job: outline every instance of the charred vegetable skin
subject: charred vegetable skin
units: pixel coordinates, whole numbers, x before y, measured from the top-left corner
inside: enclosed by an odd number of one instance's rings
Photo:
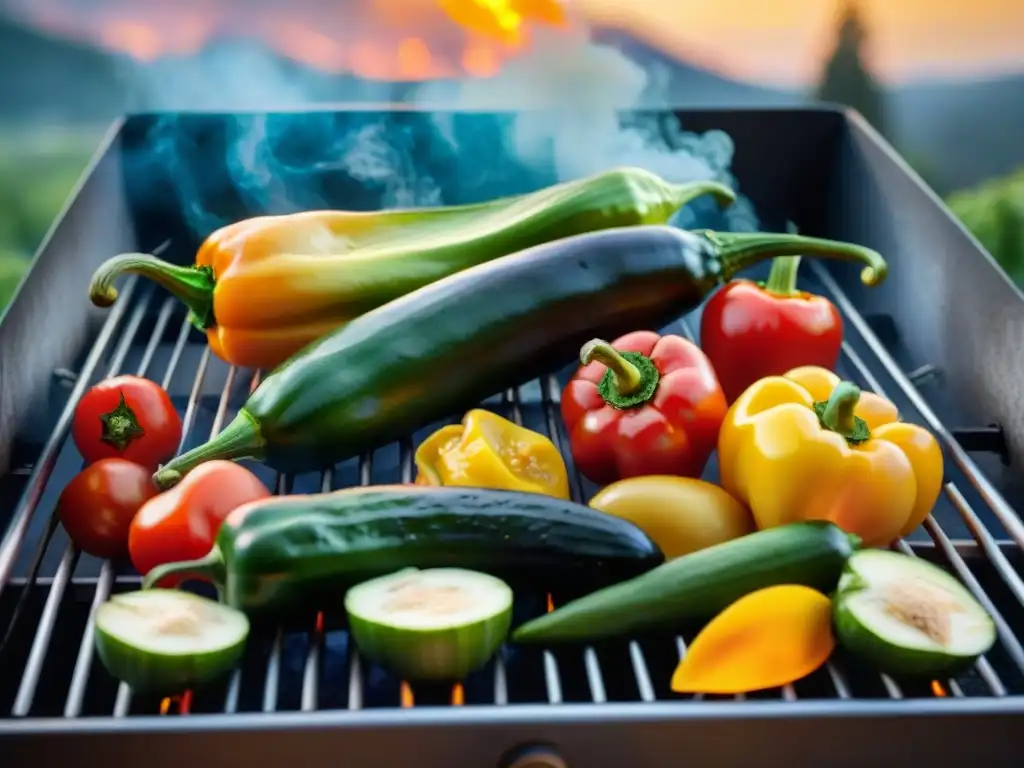
[[[232,365],[272,369],[316,339],[369,310],[455,272],[536,245],[588,231],[644,224],[663,224],[688,201],[707,193],[726,204],[735,198],[730,188],[707,180],[678,186],[638,168],[620,168],[525,195],[462,206],[370,212],[322,211],[249,219],[213,232],[200,249],[193,267],[171,265],[147,254],[124,254],[107,261],[96,273],[89,291],[93,303],[105,307],[117,298],[112,282],[121,274],[135,272],[162,284],[190,308],[194,325],[206,332],[212,351]]]
[[[662,327],[697,305],[711,290],[750,264],[793,249],[867,263],[863,278],[871,283],[885,273],[885,263],[876,252],[857,246],[784,234],[689,232],[667,227],[639,227],[610,230],[557,241],[461,272],[361,316],[319,341],[263,381],[231,424],[214,439],[173,460],[155,476],[159,486],[169,486],[198,464],[214,458],[256,458],[283,472],[313,471],[390,442],[412,429],[469,408],[494,393],[531,379],[576,357],[582,344],[593,337],[614,338],[627,331]]]
[[[549,585],[561,576],[571,581],[574,574],[587,583],[610,582],[654,568],[664,559],[658,547],[635,525],[574,503],[534,493],[412,485],[353,488],[327,494],[281,497],[244,505],[231,513],[222,525],[211,553],[199,560],[159,566],[145,576],[146,588],[173,574],[188,573],[206,577],[217,585],[226,604],[250,612],[286,613],[300,607],[321,607],[316,600],[337,601],[340,589],[405,568],[454,567],[542,580]]]

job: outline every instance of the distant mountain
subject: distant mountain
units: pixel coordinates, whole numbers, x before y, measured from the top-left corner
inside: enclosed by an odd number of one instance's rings
[[[169,58],[143,65],[126,58],[28,28],[0,15],[0,120],[65,122],[107,120],[126,111],[145,109],[241,109],[262,107],[270,93],[275,103],[294,106],[310,102],[401,100],[409,84],[372,82],[351,76],[336,76],[314,70],[288,58],[267,53],[257,42],[224,39],[195,57]],[[889,92],[890,132],[899,150],[927,167],[941,191],[966,186],[1024,164],[1024,145],[1017,132],[1024,121],[1024,74],[999,79],[904,86]],[[674,58],[618,30],[603,29],[595,32],[595,41],[615,47],[649,72],[654,99],[648,105],[707,107],[731,105],[769,107],[805,103],[805,93],[738,81]]]
[[[125,68],[119,58],[89,46],[46,34],[0,17],[0,119],[45,120],[59,121],[108,119],[124,109],[124,84]]]
[[[1024,122],[1024,74],[980,80],[910,85],[902,87],[890,94],[893,139],[903,151],[926,160],[942,185],[952,190],[969,186],[996,175],[1003,175],[1024,164],[1024,143],[1019,135]]]

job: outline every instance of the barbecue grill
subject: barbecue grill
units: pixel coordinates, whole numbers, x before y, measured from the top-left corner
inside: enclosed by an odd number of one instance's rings
[[[116,251],[166,249],[164,256],[188,264],[200,240],[173,177],[203,172],[226,180],[224,167],[188,167],[188,154],[142,176],[134,163],[153,151],[153,127],[172,119],[184,147],[219,146],[237,122],[229,115],[133,115],[113,128],[36,258],[25,284],[0,324],[0,454],[9,466],[0,483],[6,530],[0,545],[0,764],[19,765],[257,765],[450,766],[749,765],[891,765],[967,759],[992,765],[1019,765],[1018,720],[1024,713],[1024,525],[1012,508],[1023,497],[1018,477],[1024,439],[1023,297],[897,156],[855,114],[824,109],[683,111],[676,115],[687,130],[723,129],[736,141],[733,171],[768,229],[794,221],[805,234],[863,242],[887,255],[892,271],[884,286],[864,290],[850,265],[809,263],[802,270],[802,286],[833,298],[848,328],[839,373],[896,401],[905,419],[931,427],[943,444],[947,466],[945,493],[924,527],[896,548],[941,564],[960,578],[997,620],[999,643],[958,679],[911,684],[880,675],[840,653],[811,677],[777,690],[737,697],[675,695],[668,690],[671,673],[692,637],[642,637],[591,646],[541,650],[506,647],[490,666],[454,687],[412,687],[362,660],[344,632],[312,621],[305,630],[254,627],[242,667],[218,688],[168,699],[146,698],[111,680],[94,656],[90,611],[113,593],[138,587],[132,569],[78,554],[53,518],[55,498],[82,461],[66,436],[75,402],[92,383],[115,372],[138,373],[163,383],[181,409],[189,448],[227,424],[261,373],[231,368],[213,356],[176,301],[144,281],[128,279],[115,306],[101,313],[87,305],[85,286],[94,267]],[[253,470],[280,493],[412,480],[412,449],[425,431],[318,475],[278,476],[256,464]],[[484,405],[551,437],[568,454],[557,403],[568,369],[496,395]],[[374,121],[401,128],[429,124],[431,115],[415,111],[362,109],[318,114],[338,128]],[[338,207],[372,209],[380,195],[349,179],[320,181],[323,198]],[[212,190],[204,209],[226,218],[257,214],[226,184]],[[448,203],[472,194],[459,186],[459,175],[432,154],[430,170]],[[517,619],[543,611],[549,597],[541,593],[518,600]],[[575,476],[573,497],[586,500],[595,487]],[[671,329],[693,337],[699,311]],[[297,112],[272,116],[283,125],[309,117]],[[495,116],[464,114],[451,117],[469,125]]]

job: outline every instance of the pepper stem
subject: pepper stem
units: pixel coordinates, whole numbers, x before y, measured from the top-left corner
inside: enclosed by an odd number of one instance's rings
[[[698,230],[694,233],[703,236],[717,252],[721,262],[720,271],[723,280],[729,280],[737,273],[767,259],[799,253],[861,263],[865,265],[861,273],[861,281],[868,286],[878,285],[886,277],[888,268],[886,261],[877,251],[860,245],[787,233],[723,233],[706,230]]]
[[[726,207],[735,202],[736,198],[735,192],[729,187],[716,181],[706,180],[682,184],[670,184],[670,192],[666,196],[673,211],[677,211],[693,200],[706,194],[711,195],[721,207]]]
[[[138,253],[125,253],[107,260],[94,272],[89,289],[90,299],[94,305],[102,307],[110,306],[116,300],[118,293],[113,283],[120,275],[130,273],[142,275],[162,286],[190,309],[190,322],[202,331],[216,325],[213,310],[213,292],[216,285],[211,266],[193,266],[185,267],[169,263],[150,254]]]
[[[642,384],[643,378],[639,369],[625,358],[607,342],[599,339],[594,339],[587,343],[581,348],[580,357],[582,365],[587,365],[595,361],[602,363],[607,367],[614,377],[616,390],[623,395],[629,395],[636,391]]]
[[[801,256],[780,256],[773,259],[770,271],[764,287],[767,292],[779,296],[791,296],[797,293],[796,287],[797,275],[801,259]]]
[[[871,433],[866,423],[854,414],[861,394],[860,388],[851,382],[843,381],[838,384],[831,394],[828,401],[815,403],[815,410],[823,427],[840,435],[853,445],[869,440]]]
[[[136,438],[144,435],[145,431],[139,424],[135,413],[127,404],[123,392],[121,392],[118,406],[114,410],[99,416],[102,426],[101,441],[111,444],[123,452],[128,445]]]
[[[248,458],[259,460],[264,456],[265,445],[257,421],[243,408],[234,419],[215,437],[203,444],[173,459],[153,475],[153,480],[157,487],[162,491],[174,486],[181,480],[183,476],[200,464],[216,459],[229,460]]]
[[[656,391],[660,375],[654,363],[646,356],[639,353],[626,351],[621,353],[605,340],[595,339],[587,343],[581,348],[580,359],[583,366],[598,361],[608,368],[597,388],[607,404],[618,409],[624,409],[640,405],[651,399]]]
[[[199,559],[167,563],[156,566],[145,575],[142,581],[142,589],[149,589],[157,586],[160,581],[169,576],[187,576],[206,579],[213,583],[222,592],[225,581],[225,566],[222,554],[219,548],[215,544],[206,555]]]

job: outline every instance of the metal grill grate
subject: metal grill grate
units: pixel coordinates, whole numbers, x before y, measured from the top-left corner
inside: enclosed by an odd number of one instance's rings
[[[175,301],[133,279],[128,282],[77,375],[62,376],[71,389],[55,429],[34,466],[26,472],[9,531],[0,548],[0,628],[7,628],[0,663],[0,708],[18,717],[126,717],[135,715],[373,709],[383,707],[491,705],[678,701],[702,697],[682,697],[669,692],[668,681],[690,638],[645,638],[558,651],[505,648],[489,667],[452,689],[414,688],[363,662],[343,631],[329,630],[318,616],[304,633],[255,627],[243,664],[220,689],[164,700],[143,698],[111,680],[94,659],[91,611],[113,592],[137,588],[138,580],[128,569],[80,555],[56,524],[52,513],[57,494],[81,461],[66,439],[76,401],[101,376],[131,371],[160,381],[182,408],[186,447],[217,433],[258,382],[260,374],[229,367],[212,356]],[[839,654],[823,669],[796,684],[748,697],[791,702],[806,699],[871,699],[995,697],[1024,693],[1024,583],[1020,575],[1024,525],[925,401],[826,270],[814,263],[807,276],[841,308],[848,331],[840,373],[896,401],[905,417],[931,427],[944,445],[948,467],[944,498],[916,537],[896,545],[900,551],[936,561],[957,574],[997,621],[998,646],[961,678],[910,686],[871,671]],[[257,465],[253,469],[280,493],[326,490],[350,485],[413,480],[412,447],[425,430],[397,445],[337,466],[319,476],[275,476]],[[558,412],[559,378],[553,375],[506,392],[484,404],[527,426],[548,433],[567,454]],[[550,595],[527,595],[517,599],[517,619],[543,611]],[[584,501],[595,489],[573,472],[572,496]],[[681,321],[678,331],[692,338],[692,317]]]

